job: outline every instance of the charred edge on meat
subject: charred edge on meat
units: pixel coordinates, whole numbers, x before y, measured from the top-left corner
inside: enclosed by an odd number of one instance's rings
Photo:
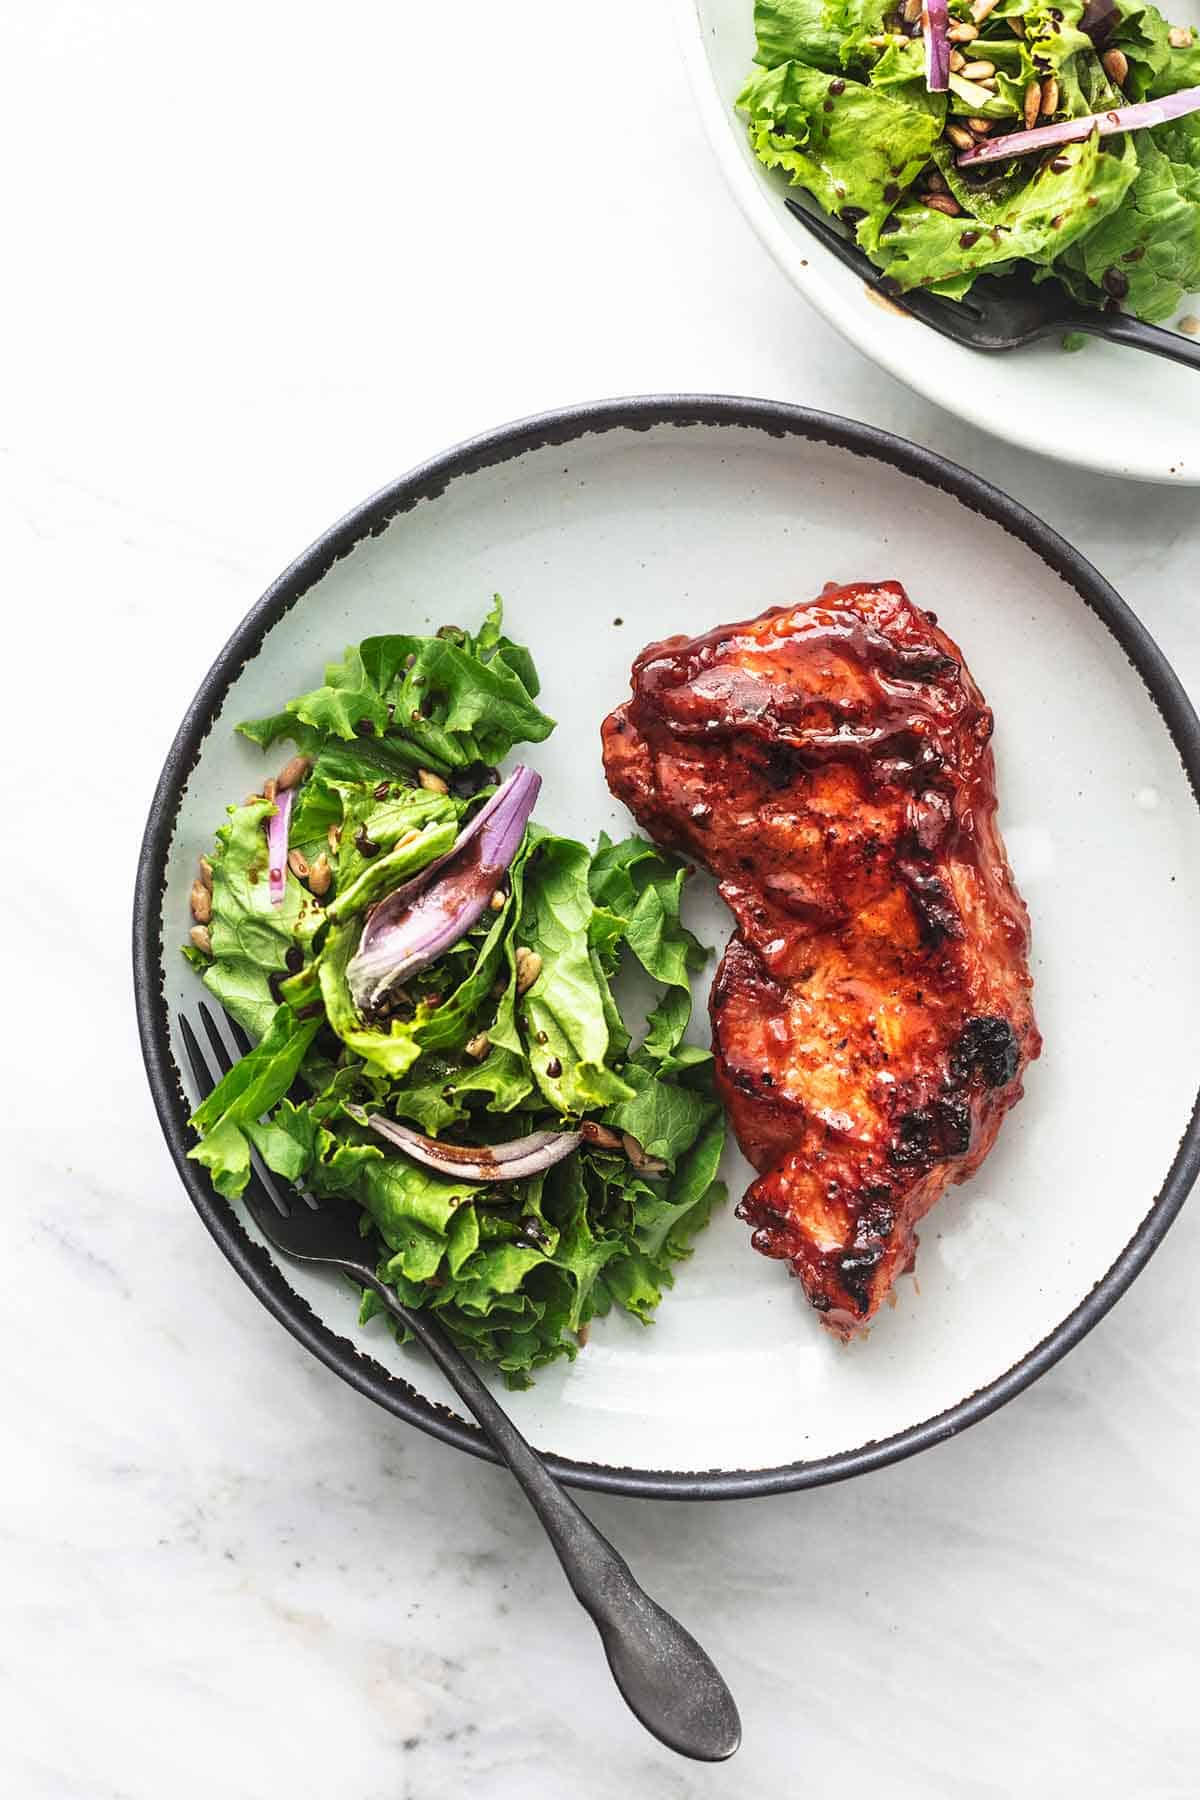
[[[971,1147],[972,1128],[970,1107],[963,1095],[977,1076],[989,1090],[1006,1086],[1017,1076],[1020,1060],[1019,1045],[1010,1023],[1000,1016],[981,1015],[968,1018],[949,1053],[946,1094],[926,1106],[912,1109],[899,1117],[896,1136],[889,1149],[889,1158],[896,1167],[921,1172],[939,1161],[965,1155]]]
[[[963,939],[963,928],[954,900],[939,876],[911,861],[897,863],[898,872],[910,897],[923,947],[934,948],[949,939]]]
[[[978,1072],[987,1088],[998,1088],[1008,1085],[1016,1076],[1020,1062],[1019,1044],[1009,1022],[1001,1016],[980,1015],[968,1018],[950,1053],[949,1064],[951,1076],[956,1085],[966,1085],[974,1072]]]
[[[863,1190],[862,1197],[866,1204],[858,1219],[853,1246],[837,1258],[837,1270],[843,1287],[861,1317],[871,1310],[873,1273],[886,1254],[886,1246],[895,1229],[895,1213],[891,1203],[892,1189],[887,1183],[880,1183]],[[826,1295],[824,1305],[817,1310],[828,1310],[829,1302]]]

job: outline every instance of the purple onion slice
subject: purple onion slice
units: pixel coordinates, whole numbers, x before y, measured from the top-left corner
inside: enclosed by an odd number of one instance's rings
[[[351,995],[361,1015],[372,1012],[394,986],[432,963],[460,940],[482,915],[519,848],[540,787],[541,777],[519,765],[458,837],[454,847],[380,902],[369,915],[357,951],[345,971]]]
[[[958,167],[969,167],[1038,152],[1089,138],[1094,131],[1101,137],[1155,126],[1200,110],[1200,87],[1191,87],[1170,95],[1075,119],[988,139],[957,157]]]
[[[480,1182],[511,1181],[543,1172],[569,1155],[581,1143],[581,1132],[545,1130],[496,1145],[465,1146],[441,1142],[378,1114],[369,1114],[364,1121],[375,1132],[404,1151],[413,1160],[438,1173]]]
[[[944,92],[948,90],[950,67],[950,48],[947,34],[949,23],[947,0],[926,0],[921,17],[925,59],[925,76],[927,89],[932,92]]]
[[[1088,0],[1080,21],[1080,29],[1090,37],[1097,49],[1102,49],[1120,19],[1119,10],[1115,0]]]
[[[275,800],[275,813],[267,822],[269,897],[271,906],[281,906],[285,895],[290,817],[295,797],[295,789],[290,787],[278,793]]]

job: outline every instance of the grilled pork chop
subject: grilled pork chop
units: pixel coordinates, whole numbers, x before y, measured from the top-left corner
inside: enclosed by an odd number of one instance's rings
[[[674,638],[649,646],[633,664],[632,697],[605,720],[602,743],[609,786],[657,841],[692,856],[711,870],[738,923],[710,995],[717,1079],[742,1149],[759,1174],[738,1207],[760,1252],[788,1261],[826,1324],[845,1337],[868,1321],[915,1256],[917,1224],[950,1182],[967,1180],[990,1150],[1004,1115],[1022,1096],[1022,1072],[1042,1047],[1030,1004],[1029,925],[997,828],[992,716],[954,644],[895,582],[829,587],[815,600],[692,639]]]

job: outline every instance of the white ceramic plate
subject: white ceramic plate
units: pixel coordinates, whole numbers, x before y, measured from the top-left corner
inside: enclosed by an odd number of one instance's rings
[[[705,1233],[650,1330],[623,1316],[598,1324],[578,1361],[549,1369],[509,1403],[523,1429],[582,1483],[653,1493],[729,1494],[830,1479],[906,1453],[968,1424],[1035,1377],[1099,1317],[1149,1255],[1195,1176],[1199,1126],[1190,1126],[1200,1065],[1200,811],[1180,751],[1200,770],[1200,726],[1169,668],[1111,589],[1046,526],[964,471],[870,428],[761,402],[655,399],[600,405],[506,429],[443,457],[376,497],[307,551],[255,608],[202,686],[167,762],[148,828],[134,929],[143,1044],[161,1118],[189,1191],[227,1256],[291,1330],[343,1375],[395,1411],[472,1449],[478,1440],[445,1410],[450,1393],[419,1353],[399,1350],[379,1325],[360,1333],[347,1285],[272,1264],[186,1156],[185,1106],[173,1052],[174,1015],[201,995],[181,955],[193,869],[229,799],[258,785],[262,760],[231,727],[315,683],[324,661],[367,634],[473,621],[499,589],[513,634],[534,646],[557,732],[528,756],[546,779],[538,815],[581,836],[631,827],[604,785],[597,734],[601,718],[627,691],[631,658],[651,638],[703,629],[815,593],[826,580],[898,577],[959,641],[995,713],[1002,826],[1034,921],[1036,1005],[1047,1048],[980,1176],[951,1194],[923,1228],[917,1275],[864,1340],[845,1348],[825,1333],[783,1266],[756,1256],[730,1207]],[[710,942],[723,942],[729,921],[705,877],[696,879],[691,920]],[[727,1169],[735,1199],[750,1173],[734,1154]]]
[[[734,101],[753,65],[753,0],[675,0],[682,49],[710,141],[735,197],[763,242],[806,299],[857,348],[921,394],[981,428],[1028,449],[1100,472],[1165,483],[1200,484],[1200,374],[1156,357],[1090,340],[1082,352],[1064,353],[1057,339],[1010,353],[987,355],[957,345],[880,302],[785,210],[786,177],[763,167],[754,156]],[[1175,21],[1200,23],[1200,0],[1173,0],[1165,9]],[[1179,316],[1200,313],[1200,296],[1181,307]]]

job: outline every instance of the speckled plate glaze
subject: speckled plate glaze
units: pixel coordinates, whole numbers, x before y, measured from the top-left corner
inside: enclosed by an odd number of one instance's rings
[[[753,0],[674,0],[680,41],[699,108],[719,165],[750,224],[802,295],[859,350],[919,393],[978,427],[1031,450],[1095,471],[1163,483],[1200,484],[1200,374],[1152,356],[1091,340],[1082,352],[1066,353],[1056,339],[1009,353],[985,355],[942,338],[919,322],[884,305],[828,253],[785,209],[786,177],[756,161],[734,102],[754,61]],[[1200,24],[1200,0],[1172,0],[1166,9],[1174,22]],[[1200,315],[1200,296],[1192,296],[1175,316]]]
[[[538,814],[581,835],[630,827],[605,787],[597,743],[600,718],[627,690],[630,659],[652,637],[696,631],[815,593],[825,581],[898,577],[960,642],[995,713],[1002,828],[1034,922],[1036,1001],[1047,1047],[985,1168],[925,1222],[917,1273],[866,1339],[845,1348],[823,1331],[784,1267],[755,1256],[731,1206],[703,1236],[651,1329],[622,1316],[598,1324],[578,1361],[541,1372],[533,1391],[509,1397],[516,1419],[566,1478],[583,1486],[670,1497],[719,1497],[799,1487],[853,1475],[945,1439],[1022,1390],[1096,1323],[1148,1259],[1187,1194],[1200,1160],[1200,936],[1200,726],[1177,680],[1146,632],[1096,571],[1049,528],[987,484],[915,446],[859,424],[760,401],[672,396],[602,403],[509,426],[434,459],[368,501],[309,548],[254,607],[203,682],[168,756],[147,825],[133,929],[141,1038],[159,1116],[187,1191],[224,1254],[277,1318],[318,1357],[389,1410],[473,1453],[485,1452],[420,1354],[400,1350],[378,1325],[361,1333],[347,1284],[278,1266],[185,1154],[189,1144],[173,1017],[201,994],[181,955],[193,868],[227,802],[257,784],[264,765],[231,726],[315,682],[325,660],[365,634],[473,620],[499,589],[514,633],[534,645],[557,732],[528,756],[546,779]],[[705,877],[692,884],[692,924],[721,944],[728,918]],[[733,1153],[727,1171],[735,1197],[750,1173]]]

